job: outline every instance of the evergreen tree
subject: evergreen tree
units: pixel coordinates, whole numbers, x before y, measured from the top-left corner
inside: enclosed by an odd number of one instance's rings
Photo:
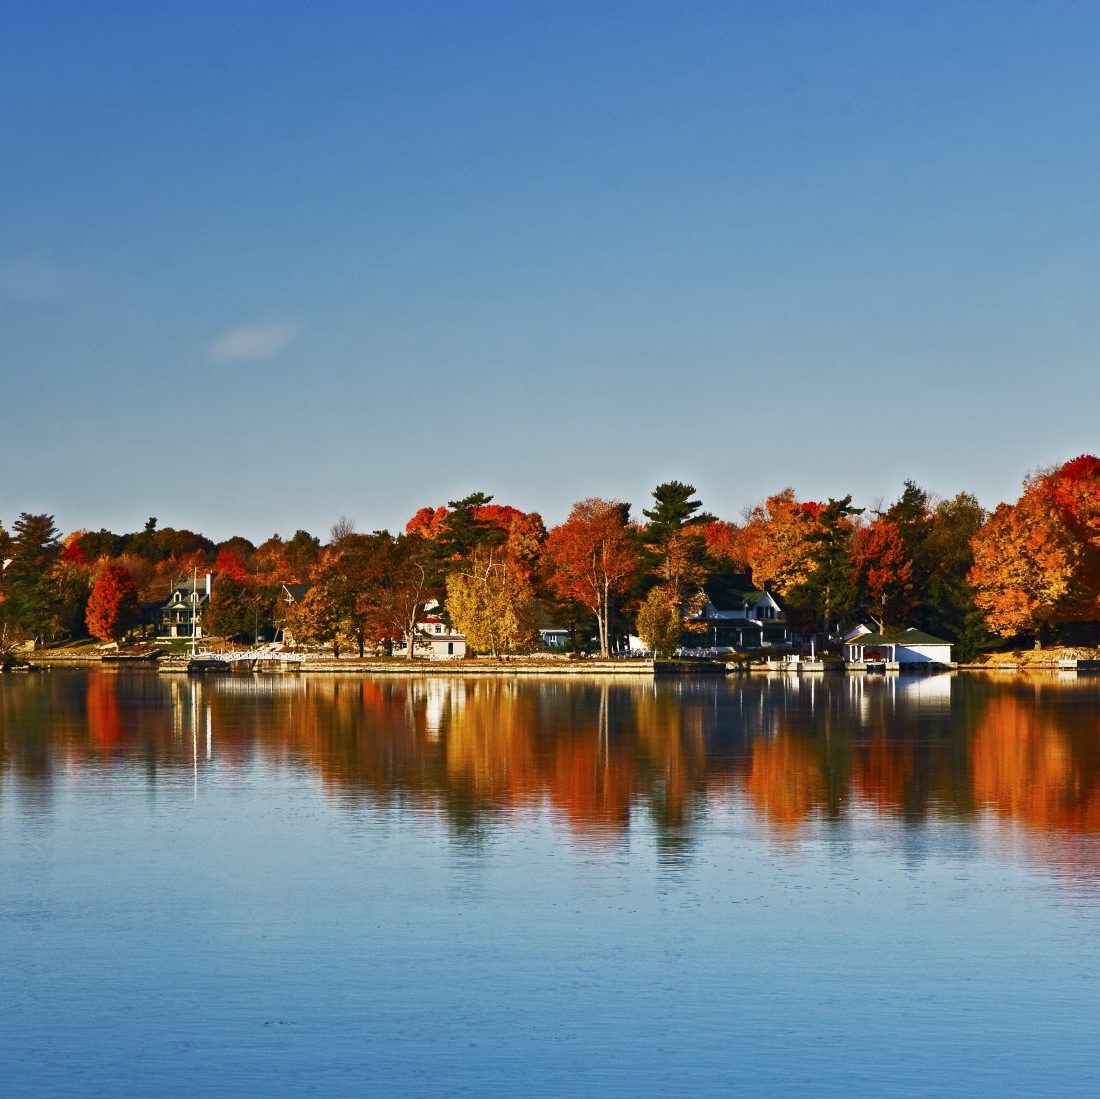
[[[647,548],[647,566],[658,575],[668,594],[679,605],[684,601],[689,586],[704,581],[707,570],[707,546],[703,528],[714,521],[716,517],[702,511],[702,502],[693,498],[696,487],[677,481],[659,484],[653,491],[654,503],[650,509],[643,509],[642,513],[648,521],[642,538]]]
[[[805,537],[814,547],[814,565],[807,580],[794,594],[794,603],[809,612],[809,623],[821,627],[827,635],[834,625],[853,608],[856,594],[852,563],[852,517],[862,513],[863,509],[852,507],[852,498],[850,494],[839,500],[831,498],[817,513],[817,527]]]

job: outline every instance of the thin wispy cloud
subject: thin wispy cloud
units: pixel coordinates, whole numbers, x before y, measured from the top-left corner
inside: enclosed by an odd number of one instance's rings
[[[298,336],[301,326],[291,322],[272,322],[237,326],[222,333],[208,346],[209,356],[217,361],[226,362],[261,361],[270,358],[288,347]]]

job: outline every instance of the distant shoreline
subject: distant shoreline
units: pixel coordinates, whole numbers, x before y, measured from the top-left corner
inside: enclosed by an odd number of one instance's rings
[[[289,670],[277,672],[265,666],[257,670],[272,674],[327,674],[410,677],[511,677],[526,676],[565,677],[618,676],[662,678],[710,678],[745,674],[850,675],[882,674],[832,664],[807,668],[770,666],[760,663],[733,668],[719,663],[590,658],[581,660],[513,658],[498,660],[488,657],[448,661],[395,661],[373,658],[315,656]],[[921,664],[892,670],[888,674],[940,674],[948,672],[972,672],[1003,674],[1100,671],[1100,658],[1059,655],[1060,650],[1051,650],[1048,659],[1037,659],[1029,652],[1030,659],[1020,659],[1016,653],[1005,653],[1006,660],[969,663],[923,669]],[[98,667],[114,670],[139,667],[165,674],[188,674],[189,658],[172,654],[156,661],[128,660],[103,660],[101,654],[63,650],[28,653],[31,667],[47,670],[53,667],[87,668]]]

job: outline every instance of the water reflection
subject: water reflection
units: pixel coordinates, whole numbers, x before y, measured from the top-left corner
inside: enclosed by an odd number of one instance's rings
[[[756,678],[727,682],[645,682],[629,680],[383,679],[288,676],[191,680],[148,673],[59,673],[5,678],[0,689],[0,776],[44,805],[62,774],[97,767],[143,767],[149,784],[190,771],[196,797],[206,768],[242,768],[257,760],[279,769],[306,768],[345,806],[439,813],[458,837],[474,842],[496,821],[549,807],[564,826],[588,843],[619,843],[635,825],[648,827],[667,856],[688,851],[710,808],[744,804],[774,837],[795,840],[810,826],[844,821],[857,810],[907,822],[933,820],[1011,822],[1046,837],[1044,850],[1071,850],[1074,872],[1095,875],[1095,845],[1074,844],[1071,837],[1100,835],[1100,748],[1097,680],[1060,678],[1001,680],[955,677]]]

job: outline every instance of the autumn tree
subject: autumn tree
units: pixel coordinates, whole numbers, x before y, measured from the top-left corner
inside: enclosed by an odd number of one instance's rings
[[[662,585],[651,589],[638,611],[637,618],[637,634],[648,648],[658,655],[670,656],[680,644],[683,628],[683,621],[678,600]]]
[[[87,627],[92,636],[104,641],[118,641],[136,621],[138,608],[136,590],[132,575],[120,565],[106,564],[99,572],[92,587],[86,610]]]
[[[532,647],[536,642],[535,603],[530,579],[501,547],[483,546],[474,550],[462,566],[448,574],[446,582],[446,604],[452,623],[465,636],[472,649],[490,653],[496,657]]]
[[[1001,636],[1030,635],[1042,641],[1048,628],[1060,624],[1096,620],[1100,615],[1100,543],[1092,532],[1100,517],[1100,461],[1090,456],[1083,456],[1056,469],[1041,472],[1026,479],[1023,494],[1015,505],[1001,504],[972,540],[974,563],[969,574],[978,607],[985,611],[989,627]]]
[[[806,583],[815,566],[816,546],[806,538],[817,526],[817,506],[797,501],[793,487],[788,487],[747,511],[739,540],[741,555],[751,571],[754,583],[760,587],[771,585],[783,595]]]
[[[390,594],[385,607],[385,617],[391,629],[405,640],[408,659],[415,659],[415,645],[421,634],[420,624],[426,605],[440,585],[438,556],[431,542],[417,533],[400,535],[394,542]]]
[[[395,634],[391,607],[396,569],[398,562],[394,540],[388,531],[379,531],[372,534],[349,534],[333,547],[335,558],[333,564],[339,576],[337,585],[347,632],[357,646],[359,657],[364,658],[367,643],[389,639]]]
[[[216,582],[213,586],[210,600],[203,613],[203,629],[206,634],[232,638],[245,638],[256,640],[261,629],[272,624],[274,609],[274,591],[268,587],[255,583],[251,577],[233,570],[218,573]]]
[[[741,546],[741,529],[737,524],[724,520],[716,519],[703,525],[701,529],[708,556],[718,571],[739,572],[746,568],[746,564]]]
[[[881,633],[888,623],[901,626],[914,605],[913,559],[896,522],[884,516],[877,516],[871,523],[856,530],[852,538],[852,567],[858,605],[875,620]]]
[[[311,571],[320,558],[321,547],[319,538],[300,528],[283,546],[283,556],[290,581],[300,583],[307,581]]]
[[[596,616],[601,656],[610,655],[609,626],[615,603],[628,589],[640,565],[640,553],[629,523],[629,504],[590,497],[574,505],[567,520],[550,532],[546,545],[552,587],[560,596],[578,600]]]
[[[408,521],[405,528],[405,534],[415,534],[425,539],[433,540],[439,536],[445,528],[448,515],[448,509],[442,506],[437,508],[425,507],[418,510]]]
[[[288,610],[285,624],[296,640],[315,645],[331,645],[334,657],[338,658],[346,637],[344,630],[345,624],[336,574],[320,566],[311,586],[302,600]]]

